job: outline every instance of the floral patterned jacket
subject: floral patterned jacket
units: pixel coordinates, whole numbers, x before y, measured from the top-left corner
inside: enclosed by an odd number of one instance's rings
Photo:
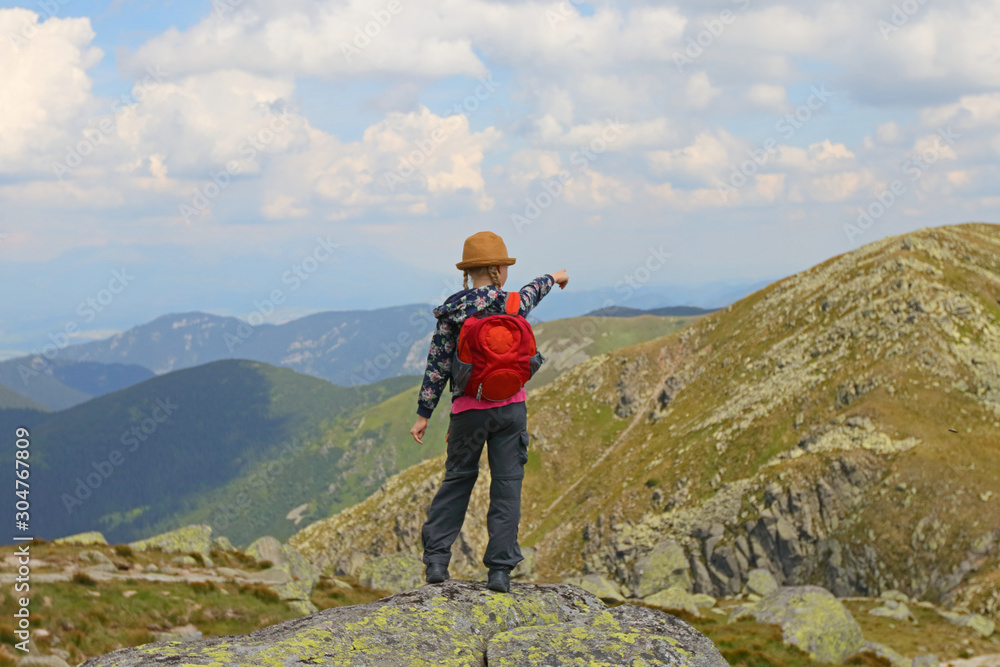
[[[431,340],[426,369],[418,399],[418,416],[429,418],[437,404],[451,375],[450,366],[462,324],[467,318],[480,312],[503,313],[508,293],[492,285],[460,291],[448,297],[444,304],[434,309],[437,325]],[[551,289],[555,283],[554,279],[549,273],[535,279],[519,290],[521,302],[519,314],[525,317]]]

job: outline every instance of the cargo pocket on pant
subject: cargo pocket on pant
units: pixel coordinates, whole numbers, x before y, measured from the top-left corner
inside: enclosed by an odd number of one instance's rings
[[[529,437],[527,431],[522,431],[520,435],[518,450],[519,461],[522,466],[526,464],[528,460],[528,454],[527,450],[529,442]]]

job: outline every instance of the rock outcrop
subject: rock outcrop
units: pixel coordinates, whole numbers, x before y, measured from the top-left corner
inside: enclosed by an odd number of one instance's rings
[[[732,620],[744,616],[751,616],[758,622],[778,624],[781,628],[784,641],[809,653],[812,659],[837,664],[862,649],[864,641],[860,627],[851,614],[829,591],[817,586],[797,586],[793,587],[780,587],[755,602],[745,604]]]
[[[289,545],[283,544],[271,535],[256,539],[244,552],[259,562],[266,561],[272,563],[272,567],[252,575],[275,590],[281,599],[287,601],[290,607],[303,614],[318,611],[310,599],[311,593],[320,576],[320,572],[300,553]]]
[[[720,667],[728,665],[711,641],[682,620],[660,611],[624,605],[609,610],[597,598],[576,586],[513,583],[510,594],[490,592],[483,584],[452,579],[444,584],[425,586],[364,605],[328,609],[240,636],[234,635],[184,642],[160,642],[119,650],[84,662],[84,667],[136,667],[147,664],[284,665],[350,665],[354,667],[479,667],[484,665],[514,667],[547,665],[566,658],[585,659],[588,665],[611,667],[624,664],[685,664],[700,667]]]
[[[128,544],[135,549],[144,550],[151,547],[155,547],[167,552],[175,552],[184,553],[197,552],[207,557],[212,547],[212,528],[208,525],[189,525],[176,530],[164,533]]]
[[[88,531],[59,538],[53,541],[58,544],[96,545],[106,545],[108,544],[103,534],[98,531]]]
[[[556,624],[520,627],[495,635],[487,645],[487,664],[491,667],[539,667],[549,665],[587,665],[593,667],[617,667],[623,665],[689,665],[693,667],[711,667],[727,664],[714,645],[703,635],[676,617],[652,609],[628,605],[621,605],[610,610],[587,615],[577,620]]]

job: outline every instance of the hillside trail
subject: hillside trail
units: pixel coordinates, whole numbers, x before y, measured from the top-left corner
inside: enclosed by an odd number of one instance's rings
[[[656,387],[643,402],[630,422],[626,427],[578,478],[557,497],[540,515],[543,519],[570,494],[574,491],[581,482],[592,474],[601,464],[625,442],[633,428],[649,414],[653,403],[665,388],[666,381],[678,370],[681,360],[688,354],[688,345],[686,340],[675,347],[672,353],[667,354],[668,345],[662,348],[657,360],[661,377]],[[534,530],[524,536],[529,536]]]

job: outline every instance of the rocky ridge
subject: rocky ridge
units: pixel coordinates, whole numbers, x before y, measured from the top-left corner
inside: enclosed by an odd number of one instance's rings
[[[490,592],[482,583],[452,580],[439,585],[425,586],[368,604],[328,609],[241,636],[232,635],[187,642],[160,642],[116,651],[83,663],[88,667],[131,667],[155,662],[238,665],[330,665],[431,667],[462,666],[524,667],[549,664],[554,660],[586,660],[588,665],[610,667],[623,664],[671,665],[686,664],[701,667],[720,667],[728,664],[709,639],[678,618],[656,610],[625,605],[610,609],[584,590],[568,585],[513,584],[510,594]]]
[[[890,588],[944,605],[962,605],[997,621],[1000,605],[1000,514],[994,508],[1000,485],[1000,226],[972,224],[929,229],[877,241],[774,284],[674,335],[593,358],[530,395],[529,410],[530,446],[522,513],[522,543],[536,549],[536,577],[545,582],[592,575],[604,578],[626,598],[653,595],[680,581],[685,591],[720,597],[740,592],[753,569],[767,569],[781,585],[820,585],[839,596],[876,596]],[[354,574],[365,560],[398,552],[419,553],[419,527],[444,467],[439,457],[391,478],[369,501],[305,528],[289,540],[318,566]],[[480,481],[473,495],[472,510],[453,553],[453,568],[462,575],[480,571],[487,486]],[[643,565],[665,553],[672,569],[660,578],[644,573]]]

